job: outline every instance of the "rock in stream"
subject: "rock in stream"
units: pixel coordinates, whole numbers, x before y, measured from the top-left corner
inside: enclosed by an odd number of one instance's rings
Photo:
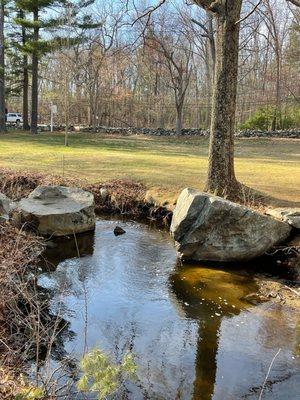
[[[49,236],[63,236],[76,233],[86,232],[94,229],[95,225],[94,197],[92,193],[83,190],[79,188],[75,188],[60,186],[39,186],[26,198],[21,200],[13,213],[13,220],[19,225],[25,223],[42,235]]]
[[[171,226],[171,233],[176,242],[177,251],[182,259],[201,261],[215,261],[222,262],[245,261],[261,256],[275,245],[287,239],[291,231],[291,227],[287,223],[276,220],[272,217],[260,214],[250,209],[219,197],[187,188],[183,190],[178,199]]]

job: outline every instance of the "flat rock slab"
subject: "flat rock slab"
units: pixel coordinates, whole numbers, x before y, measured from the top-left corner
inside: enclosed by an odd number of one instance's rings
[[[79,188],[73,188],[61,186],[38,186],[28,197],[20,201],[17,208],[13,213],[13,219],[20,224],[26,223],[42,235],[63,236],[75,233],[87,232],[94,229],[95,225],[94,197],[92,193],[83,190]]]
[[[287,223],[293,227],[298,230],[300,230],[300,209],[294,208],[277,208],[273,209],[267,209],[266,214],[271,216],[279,220],[283,221]]]
[[[250,209],[222,198],[187,188],[180,195],[173,216],[171,227],[171,233],[175,240],[178,253],[182,259],[200,261],[215,261],[222,262],[245,261],[261,256],[275,245],[287,239],[291,231],[291,227],[286,223],[265,215],[260,214]]]

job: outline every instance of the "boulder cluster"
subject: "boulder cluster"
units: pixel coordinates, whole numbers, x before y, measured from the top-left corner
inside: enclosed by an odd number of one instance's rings
[[[174,238],[179,257],[184,260],[228,262],[245,261],[256,258],[271,250],[274,246],[283,242],[288,239],[292,231],[300,229],[300,209],[271,209],[267,211],[267,215],[259,213],[249,208],[216,196],[188,188],[183,190],[179,197],[174,211],[171,226],[171,234]],[[43,236],[65,236],[93,230],[95,226],[95,202],[94,195],[90,192],[76,187],[56,186],[39,186],[26,197],[17,202],[13,202],[6,196],[0,193],[0,218],[9,219],[20,229],[28,228]],[[105,203],[109,192],[102,187],[99,194]],[[116,236],[126,233],[122,228],[116,227],[114,232]]]

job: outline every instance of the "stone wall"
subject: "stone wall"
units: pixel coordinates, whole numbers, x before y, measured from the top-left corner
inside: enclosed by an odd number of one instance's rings
[[[293,138],[300,139],[300,129],[292,129],[288,130],[267,131],[253,130],[249,130],[239,131],[236,133],[236,137],[245,137],[247,138],[256,137],[269,138],[267,137],[278,138]]]
[[[100,126],[96,127],[80,126],[72,126],[70,130],[77,132],[102,133],[122,135],[126,136],[135,135],[162,136],[177,136],[176,131],[160,128],[155,129],[147,128],[123,127],[112,127]],[[270,137],[275,138],[295,138],[300,139],[300,128],[298,129],[272,131],[248,130],[239,131],[236,133],[236,137],[243,137],[247,138],[256,137],[266,138]],[[180,136],[192,136],[209,137],[209,131],[201,129],[192,128],[190,129],[183,129]],[[41,131],[50,131],[50,126],[46,125],[40,125],[39,127]],[[66,128],[62,126],[55,126],[54,131],[62,131]]]

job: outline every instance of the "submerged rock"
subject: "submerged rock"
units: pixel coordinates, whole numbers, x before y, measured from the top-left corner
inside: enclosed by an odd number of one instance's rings
[[[230,262],[235,261],[245,261],[258,257],[289,236],[291,228],[288,224],[260,214],[240,205],[216,196],[211,195],[187,188],[181,192],[173,216],[171,227],[171,233],[175,240],[177,249],[181,258],[190,260]]]
[[[114,230],[114,232],[115,236],[119,236],[125,234],[126,232],[122,227],[118,226],[116,226]]]
[[[294,208],[274,208],[276,209],[271,209],[267,210],[266,214],[272,216],[277,219],[278,219],[287,223],[296,229],[300,230],[300,209]]]
[[[73,188],[61,186],[38,186],[28,197],[20,201],[17,208],[13,213],[13,220],[19,224],[27,224],[32,228],[36,229],[39,234],[44,235],[62,236],[94,230],[95,224],[94,197],[92,193],[83,190],[78,188]]]

